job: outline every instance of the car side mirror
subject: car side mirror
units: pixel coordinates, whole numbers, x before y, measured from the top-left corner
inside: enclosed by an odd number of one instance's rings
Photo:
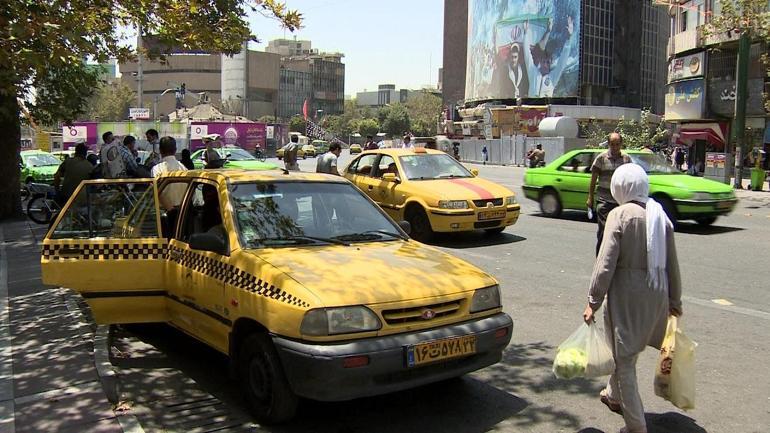
[[[395,173],[384,173],[382,177],[383,181],[390,182],[399,183],[400,181],[398,178]]]
[[[223,255],[229,255],[229,249],[227,245],[227,242],[223,236],[212,233],[207,232],[203,233],[198,233],[190,235],[189,245],[192,249],[204,251],[208,251]]]
[[[412,234],[411,233],[411,224],[407,221],[403,220],[398,222],[399,227],[408,235]]]
[[[479,173],[479,170],[475,168],[474,168],[470,170],[471,174],[475,177],[478,177]]]

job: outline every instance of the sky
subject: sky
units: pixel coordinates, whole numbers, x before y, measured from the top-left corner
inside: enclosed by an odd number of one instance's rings
[[[438,79],[438,69],[442,66],[443,46],[443,0],[284,0],[289,8],[298,10],[304,15],[303,28],[294,32],[284,31],[276,20],[256,15],[250,19],[252,33],[260,39],[261,43],[249,45],[251,49],[263,50],[269,40],[286,37],[312,41],[312,48],[322,51],[341,52],[345,55],[342,62],[346,64],[345,95],[354,96],[357,91],[376,90],[379,84],[395,84],[397,88],[420,88],[426,85],[436,86]]]

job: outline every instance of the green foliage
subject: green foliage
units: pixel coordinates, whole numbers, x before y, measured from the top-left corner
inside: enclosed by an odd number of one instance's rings
[[[668,132],[664,127],[662,119],[656,122],[652,114],[649,110],[643,109],[640,115],[640,120],[626,120],[622,117],[616,124],[608,123],[602,124],[594,121],[590,122],[585,128],[585,135],[587,142],[587,147],[592,148],[596,148],[606,141],[607,137],[610,132],[619,132],[623,138],[623,147],[629,149],[640,149],[647,145],[652,145],[663,140],[667,137]]]
[[[289,126],[289,130],[292,132],[298,132],[302,134],[302,135],[306,134],[306,123],[305,119],[301,116],[294,116],[290,119]]]
[[[411,98],[410,98],[406,104],[411,125],[411,131],[417,136],[432,136],[436,134],[438,121],[441,114],[443,104],[441,98],[433,94],[427,92],[423,92]]]
[[[410,130],[411,124],[409,114],[405,106],[399,103],[384,107],[380,110],[378,115],[380,119],[382,131],[393,137],[397,137]]]
[[[374,119],[368,118],[361,119],[353,121],[353,130],[358,133],[365,137],[369,135],[374,136],[378,131],[379,133],[380,126],[378,121]]]
[[[135,105],[136,101],[136,94],[128,85],[121,81],[119,81],[114,84],[103,84],[99,86],[94,94],[88,101],[83,119],[97,119],[101,121],[122,121],[127,119],[129,114],[129,108]]]
[[[263,123],[278,123],[277,119],[275,116],[269,115],[265,115],[258,118],[257,121]]]
[[[340,138],[345,137],[346,141],[348,135],[352,133],[352,128],[349,121],[345,119],[345,116],[332,115],[324,118],[321,126],[328,132]]]

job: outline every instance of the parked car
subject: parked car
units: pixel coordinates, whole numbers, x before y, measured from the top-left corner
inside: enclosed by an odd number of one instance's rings
[[[650,187],[649,195],[661,203],[671,221],[675,223],[679,220],[694,220],[699,224],[706,226],[713,224],[719,215],[726,215],[732,211],[737,201],[733,188],[722,183],[681,173],[668,163],[664,157],[656,154],[637,151],[625,151],[633,162],[643,167],[649,176]],[[593,160],[603,149],[580,149],[568,152],[544,167],[528,169],[525,175],[523,190],[526,197],[539,202],[542,214],[557,218],[564,209],[586,210]]]
[[[304,157],[313,157],[317,156],[315,147],[311,144],[307,144],[302,146],[302,150],[304,155]]]
[[[491,234],[501,233],[507,226],[517,223],[521,206],[516,202],[515,194],[506,187],[478,177],[444,152],[420,147],[413,149],[381,149],[364,152],[350,163],[344,175],[376,202],[394,219],[407,221],[411,224],[412,234],[416,239],[426,241],[436,232],[458,232],[482,229]]]
[[[276,155],[277,159],[282,160],[284,155],[284,148],[280,148],[276,150]],[[300,146],[300,149],[298,149],[297,158],[300,159],[306,159],[307,156]]]
[[[263,162],[259,160],[253,155],[247,151],[239,147],[233,146],[225,146],[216,149],[220,156],[226,160],[224,168],[230,168],[252,170],[268,170],[278,168],[275,164]],[[203,158],[203,153],[206,149],[200,149],[191,154],[191,158],[196,169],[202,169],[205,165]]]
[[[393,392],[463,375],[498,362],[511,338],[513,322],[502,310],[498,281],[480,269],[441,250],[410,239],[405,231],[354,185],[340,177],[298,172],[209,170],[166,173],[155,179],[86,181],[80,185],[43,240],[41,263],[44,284],[73,288],[85,298],[98,324],[165,322],[228,356],[250,408],[261,423],[281,422],[294,416],[299,397],[325,401],[339,401]],[[177,211],[163,214],[157,199],[172,187],[181,201]]]
[[[362,152],[362,148],[361,145],[357,144],[354,143],[349,146],[349,152],[351,155],[356,154],[358,154]]]
[[[53,182],[54,175],[62,161],[51,153],[39,150],[26,150],[20,152],[21,160],[21,168],[20,178],[22,183],[28,183],[32,182],[39,183],[45,183],[49,184]]]

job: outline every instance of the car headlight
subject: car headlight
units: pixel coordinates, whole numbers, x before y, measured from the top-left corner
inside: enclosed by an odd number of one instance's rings
[[[467,200],[442,200],[438,202],[439,208],[446,209],[465,209],[469,208]]]
[[[339,307],[314,309],[307,312],[303,319],[300,330],[303,335],[322,336],[363,332],[370,331],[375,331],[381,328],[381,322],[374,312],[363,306],[354,306],[352,307]]]
[[[693,200],[709,200],[713,198],[711,194],[710,193],[700,192],[695,192],[691,198]]]
[[[473,295],[470,308],[470,312],[473,313],[497,308],[501,306],[500,294],[498,285],[494,285],[485,288],[476,290]]]
[[[512,205],[517,203],[515,196],[508,196],[507,198],[506,196],[505,203],[507,205]]]

